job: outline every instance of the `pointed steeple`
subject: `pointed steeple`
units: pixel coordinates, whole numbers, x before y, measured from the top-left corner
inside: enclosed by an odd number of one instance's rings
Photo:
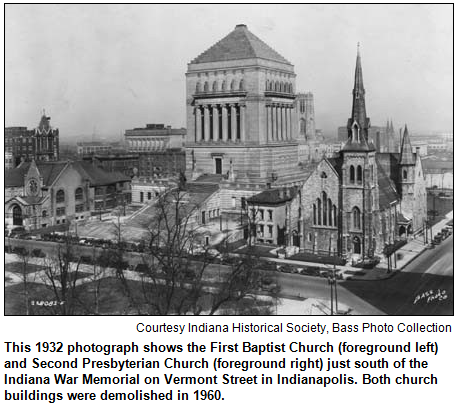
[[[370,151],[374,150],[374,146],[368,140],[368,130],[370,126],[370,119],[366,116],[365,97],[365,91],[363,83],[363,77],[359,44],[358,43],[357,51],[356,66],[355,70],[354,87],[352,92],[353,98],[351,117],[348,120],[347,126],[348,132],[348,140],[343,149],[349,151],[355,150],[364,151]]]
[[[405,126],[402,142],[400,157],[399,164],[402,165],[415,165],[415,162],[413,156],[412,148],[411,144],[407,127],[406,123]]]

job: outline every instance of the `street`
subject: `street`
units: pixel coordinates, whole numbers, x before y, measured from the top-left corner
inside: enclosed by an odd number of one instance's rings
[[[390,315],[453,315],[453,244],[454,240],[452,235],[433,249],[426,250],[392,278],[386,280],[372,281],[342,281],[341,286],[347,289],[383,312]]]

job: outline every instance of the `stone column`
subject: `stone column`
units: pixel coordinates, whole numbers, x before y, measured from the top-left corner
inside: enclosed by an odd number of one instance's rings
[[[284,107],[285,115],[285,139],[289,140],[290,138],[290,132],[289,113],[290,109],[287,105]]]
[[[227,142],[228,140],[228,111],[226,105],[222,105],[222,138],[223,142]]]
[[[240,130],[241,142],[245,142],[245,105],[240,105]]]
[[[289,138],[292,139],[293,139],[292,120],[292,114],[293,106],[290,106],[288,110],[289,116],[288,115],[289,131]]]
[[[282,126],[281,115],[281,108],[280,106],[276,106],[276,115],[277,119],[276,128],[276,138],[277,140],[281,140],[282,138],[282,134],[281,129],[282,131],[281,124]]]
[[[283,126],[284,140],[288,140],[287,125],[287,105],[284,105],[282,108],[283,115],[282,116],[282,117],[284,120]]]
[[[195,124],[196,122],[195,129],[195,140],[196,142],[200,142],[202,139],[202,119],[200,106],[196,106],[198,107],[195,107]]]
[[[231,104],[231,138],[233,142],[235,142],[237,138],[237,127],[236,106],[235,104]]]
[[[204,105],[204,138],[205,142],[209,142],[210,138],[210,122],[209,107],[206,105]]]
[[[216,105],[212,105],[213,113],[213,140],[214,142],[218,142],[220,138],[219,131],[219,117],[218,106]]]
[[[269,142],[272,138],[272,114],[271,105],[267,105],[266,107],[267,125],[267,139]]]

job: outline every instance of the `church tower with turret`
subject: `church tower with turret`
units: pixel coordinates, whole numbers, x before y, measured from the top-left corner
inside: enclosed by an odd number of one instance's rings
[[[347,122],[348,139],[341,151],[342,164],[341,168],[342,212],[342,252],[355,254],[364,257],[372,257],[375,249],[375,229],[374,224],[379,204],[379,200],[377,184],[377,176],[376,153],[374,145],[368,138],[370,120],[366,115],[365,94],[360,52],[358,48],[357,54],[354,83],[354,88],[352,93],[353,99],[351,116]]]

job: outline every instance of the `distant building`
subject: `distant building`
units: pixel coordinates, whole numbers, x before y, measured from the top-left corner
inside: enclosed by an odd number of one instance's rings
[[[57,161],[59,158],[59,130],[51,127],[50,123],[50,118],[44,112],[37,127],[30,130],[25,127],[5,127],[5,151],[11,154],[13,162],[13,166],[17,166],[23,161],[29,162],[33,160],[38,162],[43,161]]]
[[[399,143],[395,140],[397,139],[392,122],[387,121],[386,127],[380,126],[376,126],[372,125],[368,130],[368,137],[375,147],[376,151],[380,153],[387,152],[395,153],[399,151]],[[338,128],[338,141],[342,142],[346,142],[348,138],[348,130],[346,126],[342,126]]]
[[[170,126],[166,126],[163,124],[148,124],[143,128],[137,128],[125,131],[125,141],[126,147],[129,152],[134,152],[138,153],[163,151],[171,149],[181,149],[184,145],[186,133],[186,129],[184,128],[175,129]]]
[[[112,151],[112,145],[99,141],[93,141],[89,142],[77,142],[77,154],[80,156],[90,155],[97,154],[110,154]]]
[[[23,227],[27,230],[31,230],[85,219],[92,215],[112,209],[119,205],[123,205],[130,201],[130,178],[120,173],[109,173],[88,162],[79,161],[71,162],[37,162],[33,160],[5,172],[5,219],[6,227],[11,230],[16,227]]]
[[[11,169],[14,168],[14,160],[13,155],[11,151],[5,151],[5,161],[4,166],[5,170]]]
[[[137,128],[125,131],[125,144],[128,152],[139,156],[138,165],[138,171],[134,174],[140,177],[152,178],[177,177],[179,174],[185,172],[185,154],[184,145],[186,134],[186,129],[182,128],[174,128],[160,124],[147,124],[145,128]]]

